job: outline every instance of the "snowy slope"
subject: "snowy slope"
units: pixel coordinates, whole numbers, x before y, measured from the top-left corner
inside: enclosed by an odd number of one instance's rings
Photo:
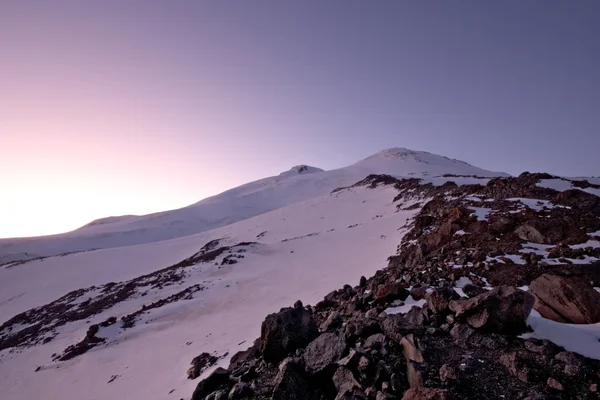
[[[22,260],[92,249],[113,248],[154,242],[187,236],[217,228],[299,202],[328,194],[335,188],[349,186],[371,174],[387,174],[399,177],[418,177],[439,185],[448,179],[457,180],[457,178],[442,178],[444,174],[485,177],[507,175],[481,169],[463,162],[425,152],[394,148],[379,152],[350,166],[330,171],[324,171],[314,167],[298,166],[277,176],[266,178],[240,186],[181,209],[141,216],[110,217],[95,221],[73,232],[43,237],[0,240],[0,264],[16,260]],[[474,177],[463,177],[464,183],[473,183]]]
[[[406,200],[401,204],[392,202],[398,191],[389,186],[373,189],[356,187],[298,202],[239,222],[191,236],[161,242],[86,252],[33,261],[0,270],[0,321],[4,321],[16,313],[53,301],[71,290],[130,279],[170,265],[192,255],[208,242],[223,238],[223,243],[230,245],[252,241],[256,244],[240,246],[244,256],[235,264],[221,265],[224,255],[209,263],[200,263],[186,269],[185,281],[177,285],[152,288],[90,318],[72,322],[57,328],[58,336],[48,343],[12,352],[8,349],[0,352],[0,398],[5,399],[94,399],[121,398],[125,393],[132,398],[165,399],[189,398],[197,382],[186,379],[185,373],[192,358],[205,351],[222,355],[246,348],[259,333],[263,316],[299,299],[314,304],[328,292],[347,283],[355,285],[361,275],[368,276],[386,265],[386,258],[393,253],[405,232],[407,223],[419,210],[398,211],[397,206],[408,207],[419,200]],[[149,304],[193,285],[203,287],[190,299],[171,303],[141,315],[133,328],[124,330],[116,326],[101,329],[100,334],[108,342],[68,361],[53,362],[51,356],[82,339],[88,326],[114,316],[118,318],[140,309],[143,304]],[[98,296],[101,290],[95,288],[84,296]]]

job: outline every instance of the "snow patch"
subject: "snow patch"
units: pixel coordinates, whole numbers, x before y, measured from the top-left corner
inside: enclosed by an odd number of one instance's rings
[[[551,209],[555,207],[550,201],[544,200],[525,198],[509,198],[508,201],[518,202],[531,209],[538,212],[547,209]]]
[[[568,351],[574,352],[586,357],[600,360],[600,324],[566,324],[560,323],[543,318],[537,311],[533,310],[527,320],[527,324],[535,331],[520,336],[525,339],[530,337],[549,340],[559,346],[563,347]]]
[[[399,313],[403,314],[408,312],[413,306],[422,307],[426,303],[426,299],[415,300],[410,296],[405,300],[403,305],[390,307],[384,310],[386,314],[399,314]]]
[[[490,213],[491,213],[492,209],[491,208],[475,207],[469,207],[470,210],[474,212],[477,218],[477,220],[482,221],[487,221]]]

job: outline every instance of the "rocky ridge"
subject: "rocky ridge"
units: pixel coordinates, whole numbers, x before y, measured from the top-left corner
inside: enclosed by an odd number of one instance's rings
[[[355,287],[348,285],[330,293],[314,306],[305,306],[300,302],[267,317],[262,325],[261,335],[249,349],[233,355],[228,369],[218,368],[198,383],[193,399],[451,399],[583,399],[598,398],[600,362],[568,351],[548,341],[520,337],[529,330],[527,320],[532,308],[546,318],[561,322],[582,323],[600,322],[596,308],[600,295],[594,288],[600,284],[600,231],[600,197],[577,189],[560,192],[536,185],[542,179],[554,179],[550,175],[525,173],[516,178],[495,178],[486,185],[458,186],[450,182],[442,186],[424,185],[417,179],[398,180],[389,176],[371,176],[356,185],[394,185],[399,192],[395,201],[409,197],[430,199],[422,208],[387,267],[368,279],[363,277]]]

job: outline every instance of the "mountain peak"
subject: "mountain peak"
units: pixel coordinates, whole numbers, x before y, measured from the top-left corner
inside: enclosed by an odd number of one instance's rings
[[[358,162],[353,166],[365,169],[383,171],[394,176],[439,176],[447,174],[477,176],[483,177],[500,176],[508,176],[508,174],[490,171],[479,168],[462,161],[424,151],[420,151],[399,147],[395,147],[382,150]]]
[[[318,172],[323,172],[324,170],[314,167],[306,165],[300,164],[302,165],[297,165],[293,167],[289,170],[281,173],[279,176],[287,177],[289,176],[293,176],[301,174],[306,174]]]

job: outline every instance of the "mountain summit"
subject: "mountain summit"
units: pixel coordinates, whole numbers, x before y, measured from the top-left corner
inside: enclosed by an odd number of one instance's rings
[[[279,174],[279,177],[287,177],[296,176],[302,174],[308,174],[317,172],[321,172],[325,171],[319,168],[318,168],[305,165],[299,165],[292,167],[290,170],[283,172]]]
[[[461,183],[476,183],[487,182],[488,177],[509,176],[504,173],[485,170],[466,163],[430,153],[402,148],[391,148],[376,153],[350,166],[328,171],[305,165],[298,165],[283,173],[239,186],[184,208],[140,216],[107,217],[92,222],[73,232],[34,238],[0,239],[0,263],[93,249],[120,247],[153,242],[187,236],[223,226],[302,201],[329,194],[334,189],[351,185],[371,174],[384,174],[396,177],[412,177],[436,184],[442,184],[448,180],[444,175],[457,175]]]
[[[487,177],[510,176],[506,173],[490,171],[473,166],[465,162],[423,151],[417,151],[399,147],[397,148],[391,148],[380,151],[354,164],[355,167],[377,170],[386,169],[390,175],[397,176],[413,176],[417,177],[438,176],[451,174],[456,175]]]
[[[350,166],[328,171],[305,165],[298,165],[279,175],[248,183],[180,209],[139,216],[107,217],[92,222],[75,231],[63,234],[32,238],[0,239],[0,263],[86,250],[127,246],[153,242],[191,235],[230,224],[301,201],[325,195],[337,188],[351,185],[371,174],[384,174],[396,177],[413,177],[437,184],[442,184],[448,180],[442,176],[449,174],[463,176],[462,183],[477,183],[494,176],[509,176],[505,173],[488,171],[463,162],[426,152],[399,148],[391,148],[376,153]]]

